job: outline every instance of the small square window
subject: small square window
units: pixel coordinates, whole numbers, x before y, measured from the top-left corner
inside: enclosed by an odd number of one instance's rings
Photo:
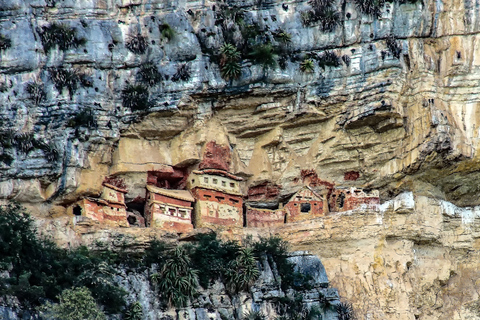
[[[213,184],[217,184],[218,180],[217,179],[213,179]]]
[[[208,178],[206,177],[204,177],[204,182],[207,183],[208,183]]]
[[[311,207],[310,203],[302,203],[301,206],[301,212],[305,213],[310,212],[311,208]]]
[[[226,182],[225,181],[221,181],[222,186],[225,187],[226,187]]]
[[[234,183],[230,183],[230,187],[233,188],[235,187],[235,184]]]

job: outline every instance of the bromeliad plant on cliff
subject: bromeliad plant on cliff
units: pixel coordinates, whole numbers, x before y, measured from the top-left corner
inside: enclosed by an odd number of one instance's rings
[[[71,48],[75,48],[86,43],[86,39],[78,37],[76,29],[65,24],[61,23],[52,23],[52,24],[42,27],[40,31],[40,36],[45,52],[48,52],[58,46],[59,49],[63,51],[67,50]]]

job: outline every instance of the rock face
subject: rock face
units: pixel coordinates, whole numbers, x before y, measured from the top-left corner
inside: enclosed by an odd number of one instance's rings
[[[389,201],[383,211],[354,210],[270,229],[234,230],[229,237],[277,232],[291,240],[298,249],[313,251],[321,257],[332,282],[365,319],[465,319],[478,317],[478,285],[475,281],[478,271],[477,207],[480,203],[477,182],[480,176],[479,145],[480,58],[479,47],[480,14],[476,4],[469,0],[384,2],[377,17],[362,13],[354,0],[337,0],[332,4],[341,19],[329,32],[320,21],[305,23],[306,13],[314,9],[309,1],[236,0],[228,1],[126,0],[108,1],[2,0],[0,12],[0,199],[20,201],[39,216],[39,224],[61,244],[81,244],[100,238],[133,237],[132,244],[140,246],[148,237],[165,233],[157,230],[96,230],[101,227],[80,224],[72,228],[64,208],[83,197],[100,195],[105,176],[124,178],[130,192],[125,197],[130,212],[143,202],[149,171],[190,171],[206,164],[225,169],[246,180],[245,201],[263,210],[275,208],[314,177],[315,183],[380,190],[382,202]],[[219,51],[224,43],[236,44],[241,52],[239,78],[222,79],[224,60]],[[275,49],[276,66],[265,67],[257,63],[256,48],[270,42]],[[229,160],[214,154],[230,151]]]

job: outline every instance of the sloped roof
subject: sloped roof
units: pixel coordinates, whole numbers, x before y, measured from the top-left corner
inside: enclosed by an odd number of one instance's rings
[[[292,196],[289,201],[290,201],[295,198],[295,196],[299,193],[304,190],[307,190],[311,192],[314,196],[318,198],[318,200],[322,200],[322,196],[320,195],[312,188],[308,186],[305,186],[299,190],[293,195]]]
[[[196,201],[195,200],[189,191],[185,190],[176,190],[160,188],[152,185],[147,185],[147,190],[151,192],[169,197],[181,200],[192,202]]]

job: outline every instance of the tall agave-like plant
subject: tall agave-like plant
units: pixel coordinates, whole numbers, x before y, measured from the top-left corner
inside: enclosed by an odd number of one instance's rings
[[[166,299],[169,305],[178,308],[185,307],[190,299],[191,299],[197,294],[198,280],[198,272],[191,267],[191,262],[187,252],[183,247],[179,246],[172,251],[170,258],[166,260],[160,272],[152,275],[151,278],[152,282],[157,285],[162,297]]]
[[[305,59],[305,60],[301,62],[300,67],[301,71],[307,73],[312,73],[314,70],[314,64],[313,60],[309,59]]]
[[[233,79],[237,79],[241,74],[241,66],[239,62],[240,58],[240,53],[234,45],[228,43],[223,45],[220,49],[221,57],[220,63],[221,69],[221,74],[224,79],[228,80]]]
[[[238,292],[246,289],[258,278],[260,273],[257,266],[257,262],[255,258],[254,254],[252,250],[248,248],[243,248],[240,252],[239,256],[228,264],[226,274],[226,284],[228,289],[233,292]]]

